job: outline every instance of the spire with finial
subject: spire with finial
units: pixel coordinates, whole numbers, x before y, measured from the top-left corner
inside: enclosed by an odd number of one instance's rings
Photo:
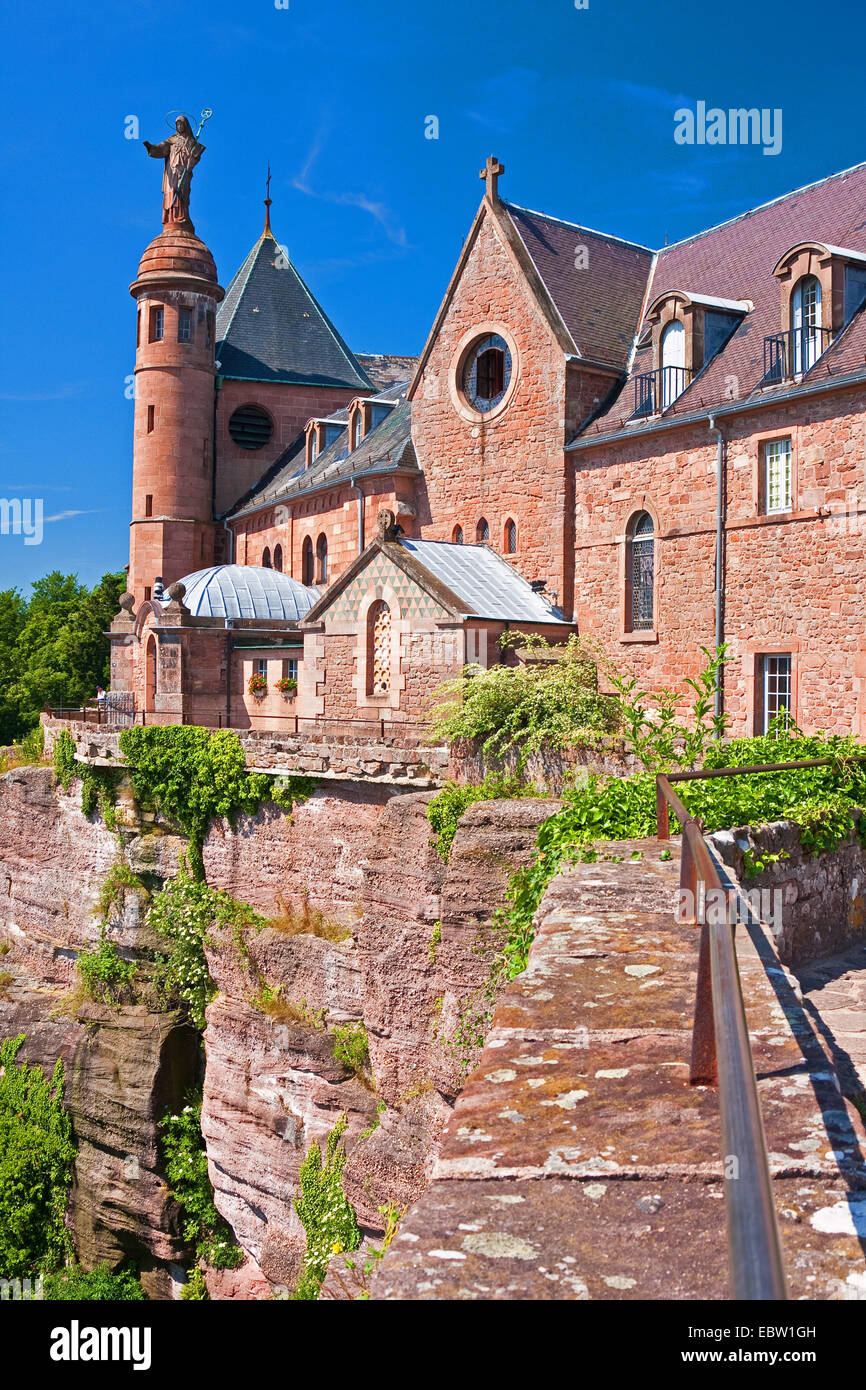
[[[264,201],[265,207],[265,221],[263,235],[273,236],[270,223],[270,208],[272,204],[272,200],[270,197],[270,192],[271,172],[269,162],[266,183],[266,197]]]

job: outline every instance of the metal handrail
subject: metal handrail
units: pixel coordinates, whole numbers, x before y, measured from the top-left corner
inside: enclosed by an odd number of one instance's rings
[[[726,1216],[732,1298],[747,1300],[787,1300],[788,1294],[770,1177],[767,1150],[733,934],[724,914],[723,920],[702,921],[696,1003],[692,1042],[691,1073],[692,1084],[718,1084],[723,1158],[737,1160],[738,1172],[725,1180]],[[684,781],[699,774],[657,775],[657,836],[668,840],[671,809],[683,828],[680,874],[680,889],[689,889],[696,904],[699,882],[708,890],[722,890],[721,878],[704,840],[701,820],[691,816],[671,785],[671,777]],[[761,768],[712,770],[723,771],[772,770],[768,764]]]
[[[764,361],[764,372],[760,383],[769,384],[787,379],[808,372],[828,348],[832,340],[832,330],[818,325],[807,325],[764,337],[763,347]]]

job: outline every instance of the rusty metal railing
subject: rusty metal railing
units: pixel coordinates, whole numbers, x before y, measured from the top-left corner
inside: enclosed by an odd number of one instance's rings
[[[718,1085],[723,1160],[737,1159],[736,1175],[724,1175],[731,1293],[736,1300],[787,1300],[788,1294],[773,1197],[765,1137],[733,934],[725,913],[701,924],[696,1002],[691,1055],[691,1083]],[[670,783],[708,775],[700,773],[659,774],[657,778],[657,835],[660,840],[669,839],[671,810],[682,828],[680,887],[691,892],[691,902],[697,909],[699,888],[724,891],[720,876],[703,837],[702,822],[689,813]],[[772,770],[768,767],[712,770],[724,774]]]

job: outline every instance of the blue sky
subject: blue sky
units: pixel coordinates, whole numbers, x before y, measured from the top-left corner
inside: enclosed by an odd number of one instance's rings
[[[22,586],[54,567],[76,572],[88,583],[126,563],[131,466],[132,404],[123,393],[134,359],[134,312],[128,290],[142,249],[160,229],[160,167],[123,134],[126,116],[139,117],[141,138],[157,142],[167,133],[166,112],[214,108],[192,192],[195,227],[213,250],[224,286],[260,232],[266,164],[272,163],[273,230],[355,351],[419,352],[482,192],[476,172],[491,151],[507,165],[500,191],[508,199],[657,247],[865,158],[859,4],[760,6],[749,0],[718,4],[592,0],[580,11],[571,0],[442,0],[411,6],[342,0],[242,0],[130,0],[69,5],[46,0],[38,6],[7,7],[2,71],[2,334],[0,338],[0,497],[43,497],[47,522],[42,546],[25,546],[22,537],[0,536],[0,587]],[[673,141],[674,110],[702,99],[710,106],[783,109],[782,153],[766,157],[760,147],[680,146]],[[438,117],[439,139],[425,139],[425,119]]]

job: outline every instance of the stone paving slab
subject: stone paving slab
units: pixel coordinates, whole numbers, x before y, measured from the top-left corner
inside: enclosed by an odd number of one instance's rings
[[[376,1298],[723,1298],[727,1296],[725,1220],[717,1091],[688,1082],[699,929],[673,923],[678,859],[662,860],[655,840],[629,846],[610,846],[618,860],[577,866],[552,881],[540,910],[528,969],[502,995],[478,1066],[459,1097],[430,1186],[407,1216],[373,1283]],[[792,1297],[866,1299],[866,1138],[859,1113],[841,1097],[825,1041],[815,1030],[795,978],[780,964],[770,935],[760,926],[737,929],[738,956]]]

